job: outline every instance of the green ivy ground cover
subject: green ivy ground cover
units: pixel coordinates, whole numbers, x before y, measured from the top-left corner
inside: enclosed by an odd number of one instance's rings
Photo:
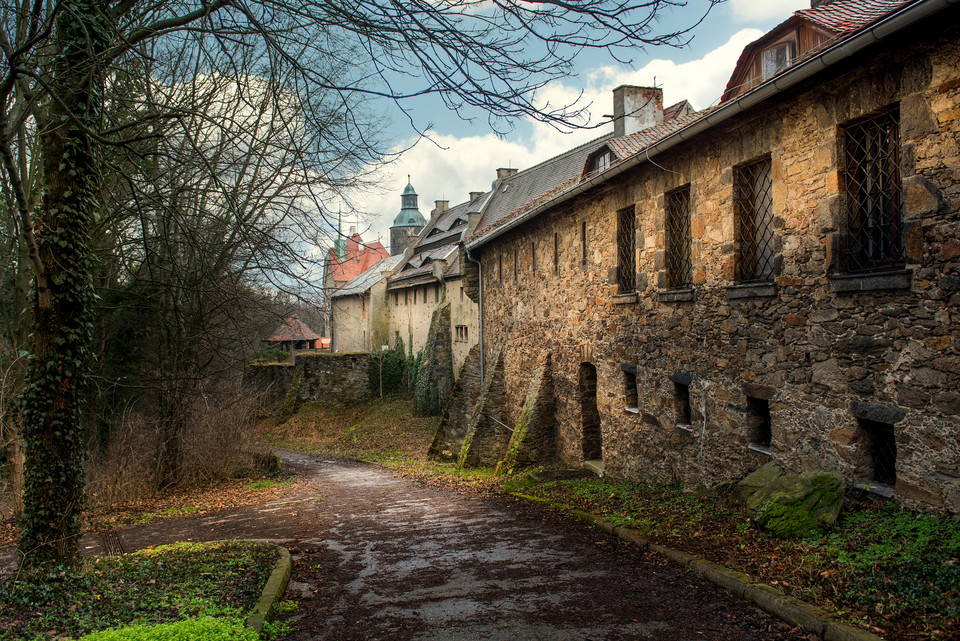
[[[276,549],[270,545],[239,541],[197,544],[181,543],[149,549],[116,557],[99,557],[86,560],[83,569],[77,573],[53,572],[42,575],[0,575],[0,640],[22,640],[76,638],[95,631],[141,626],[137,629],[91,637],[90,641],[209,638],[229,638],[247,641],[240,623],[252,609],[278,557]],[[210,633],[206,636],[189,636],[202,628]]]

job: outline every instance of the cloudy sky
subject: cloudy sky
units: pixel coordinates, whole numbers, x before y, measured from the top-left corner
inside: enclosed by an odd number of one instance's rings
[[[489,130],[482,117],[471,123],[436,110],[431,115],[431,140],[420,140],[399,128],[395,132],[398,149],[412,147],[379,173],[378,180],[383,189],[357,195],[356,203],[371,215],[358,214],[354,221],[344,215],[344,232],[352,224],[358,224],[365,240],[379,240],[389,246],[389,227],[400,208],[400,194],[406,184],[408,173],[419,195],[420,211],[427,218],[435,200],[449,200],[452,206],[465,201],[470,191],[488,191],[498,167],[526,168],[606,132],[604,128],[561,133],[546,124],[521,122],[511,134],[501,139]],[[744,46],[787,18],[793,10],[810,7],[809,0],[730,0],[714,8],[704,22],[694,30],[692,43],[684,49],[661,48],[639,53],[631,68],[596,56],[584,57],[578,68],[578,74],[562,83],[552,83],[539,93],[537,98],[555,104],[570,104],[582,91],[594,124],[612,111],[612,89],[622,84],[663,87],[665,106],[687,98],[699,110],[717,102]],[[688,9],[678,9],[662,21],[664,30],[691,20],[699,0],[692,0]]]

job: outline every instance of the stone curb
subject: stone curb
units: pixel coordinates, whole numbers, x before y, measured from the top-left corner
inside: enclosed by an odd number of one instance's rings
[[[754,581],[747,575],[707,561],[683,552],[652,543],[637,531],[615,525],[595,515],[538,497],[511,491],[510,495],[520,499],[545,505],[563,512],[639,547],[648,549],[669,559],[722,588],[755,604],[762,609],[791,625],[819,635],[826,641],[883,641],[882,637],[848,624],[834,620],[828,611],[782,593],[774,587]]]
[[[281,598],[287,587],[291,575],[292,567],[291,555],[285,547],[277,546],[280,556],[271,574],[268,579],[260,597],[246,621],[246,626],[260,634],[267,619],[272,613],[275,606]]]

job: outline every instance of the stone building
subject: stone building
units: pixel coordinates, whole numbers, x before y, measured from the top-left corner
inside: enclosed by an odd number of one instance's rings
[[[346,284],[334,291],[330,296],[331,320],[331,343],[333,352],[367,352],[379,350],[384,346],[389,344],[389,308],[387,304],[386,284],[388,275],[396,268],[403,258],[403,254],[383,259]]]
[[[960,9],[946,0],[838,0],[799,12],[745,50],[720,105],[699,114],[687,112],[668,120],[657,90],[626,89],[617,100],[636,99],[643,117],[630,129],[637,107],[616,106],[616,131],[571,156],[582,162],[549,189],[538,190],[503,216],[489,216],[464,242],[468,286],[466,293],[483,304],[480,322],[484,396],[499,420],[485,425],[476,407],[443,421],[487,444],[494,461],[508,451],[509,425],[519,427],[538,408],[536,447],[551,442],[552,453],[572,465],[587,462],[610,475],[695,485],[737,478],[773,459],[792,471],[833,468],[855,484],[914,506],[960,511],[960,154]],[[453,440],[439,433],[435,453],[458,456]]]
[[[325,338],[320,336],[294,314],[284,321],[274,334],[263,340],[264,343],[281,350],[293,353],[304,351],[311,351],[330,346],[324,344]]]

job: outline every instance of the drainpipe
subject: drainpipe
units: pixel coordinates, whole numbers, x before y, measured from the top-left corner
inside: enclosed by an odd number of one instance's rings
[[[465,254],[468,260],[477,265],[478,269],[479,313],[479,335],[480,357],[480,370],[481,388],[484,383],[485,376],[484,365],[484,353],[483,296],[483,286],[482,263],[474,258],[471,254],[468,248]]]

